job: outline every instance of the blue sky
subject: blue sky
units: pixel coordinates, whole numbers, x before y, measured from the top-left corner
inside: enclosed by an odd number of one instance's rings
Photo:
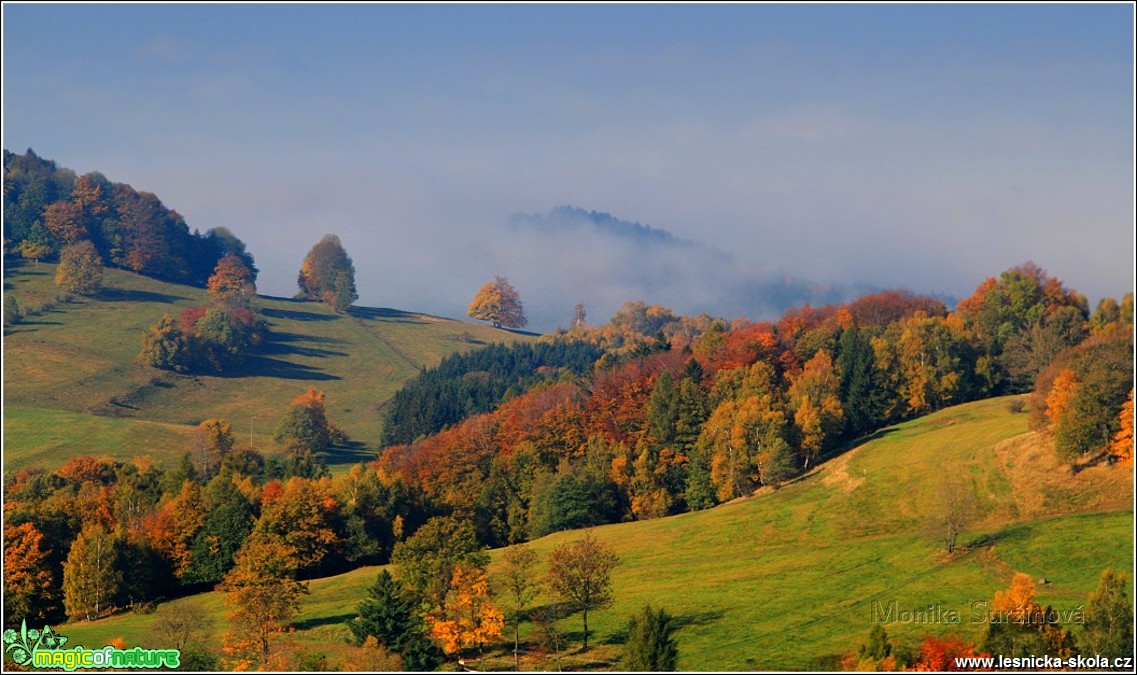
[[[1131,6],[986,5],[458,6],[410,5],[6,5],[3,10],[3,147],[18,152],[29,147],[81,173],[95,170],[158,195],[196,228],[229,227],[248,243],[262,270],[261,292],[291,296],[301,257],[326,231],[339,234],[356,263],[361,303],[460,316],[476,288],[497,273],[511,277],[539,330],[567,323],[575,303],[584,302],[593,321],[605,319],[623,300],[638,299],[727,316],[749,313],[715,288],[726,279],[792,277],[837,285],[870,285],[965,296],[986,276],[1031,259],[1093,299],[1133,290],[1133,10]],[[729,269],[705,277],[679,260],[650,261],[601,239],[520,237],[504,225],[516,212],[543,212],[563,203],[608,212],[730,253]],[[643,264],[674,271],[676,283],[622,284],[620,269]]]

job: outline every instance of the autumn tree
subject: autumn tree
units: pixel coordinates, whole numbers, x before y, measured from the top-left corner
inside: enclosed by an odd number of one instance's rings
[[[191,434],[189,443],[191,452],[194,457],[199,475],[205,480],[212,478],[219,471],[224,459],[232,449],[234,444],[234,437],[231,425],[223,420],[215,419],[207,419],[199,424]]]
[[[1099,585],[1090,595],[1086,606],[1083,638],[1086,648],[1086,653],[1109,657],[1121,657],[1134,655],[1134,613],[1126,591],[1126,580],[1121,572],[1111,569],[1105,569],[1101,575]]]
[[[280,423],[275,436],[276,440],[297,452],[321,453],[326,451],[331,443],[344,441],[342,432],[328,421],[325,408],[326,394],[312,386],[307,391],[293,399],[289,409]]]
[[[583,621],[583,649],[588,649],[588,612],[607,608],[613,604],[611,573],[621,560],[608,546],[597,541],[589,531],[582,539],[559,546],[550,553],[547,580],[549,588],[575,611],[581,612]]]
[[[474,648],[479,650],[502,637],[504,626],[504,615],[490,597],[488,578],[485,571],[476,567],[467,568],[460,565],[454,567],[450,585],[451,589],[442,606],[426,618],[432,625],[432,635],[441,642],[444,650],[449,653],[458,653],[464,649]]]
[[[19,617],[33,623],[41,621],[53,613],[58,598],[50,558],[51,551],[46,546],[44,536],[36,526],[29,521],[15,526],[6,521],[4,527],[3,581],[4,585],[3,603],[5,616],[13,619]]]
[[[1132,466],[1133,462],[1134,438],[1133,432],[1134,422],[1134,390],[1131,389],[1127,400],[1121,411],[1119,418],[1119,429],[1112,439],[1109,450],[1110,458],[1124,466]]]
[[[84,618],[90,621],[109,607],[122,581],[122,574],[117,565],[117,556],[114,537],[98,524],[93,522],[83,528],[73,543],[63,568],[64,603],[67,614],[73,619]]]
[[[376,582],[367,589],[367,595],[358,606],[358,616],[348,624],[357,644],[363,645],[370,639],[402,657],[405,668],[410,671],[431,671],[444,660],[441,651],[426,635],[418,601],[385,569],[377,576]]]
[[[140,360],[152,367],[180,372],[187,372],[192,369],[194,358],[191,347],[179,324],[169,314],[165,314],[156,325],[142,334],[142,349],[139,355]]]
[[[917,671],[943,672],[957,668],[956,659],[980,657],[986,655],[977,651],[975,645],[957,635],[949,635],[944,637],[938,637],[928,636],[924,638],[916,661],[911,669]]]
[[[91,241],[82,241],[65,246],[61,252],[55,280],[56,285],[68,292],[87,296],[96,294],[101,286],[102,278],[102,260]]]
[[[537,595],[540,589],[540,580],[534,575],[538,559],[536,552],[524,545],[518,545],[505,550],[502,558],[501,585],[511,604],[508,618],[514,629],[514,647],[515,669],[520,671],[519,656],[519,628],[523,614],[527,606]]]
[[[621,665],[624,670],[638,672],[668,672],[677,670],[678,650],[677,642],[672,635],[676,627],[672,616],[662,609],[657,610],[647,605],[630,622]]]
[[[990,606],[991,611],[983,647],[986,652],[1015,657],[1044,654],[1062,657],[1073,655],[1075,647],[1073,635],[1059,626],[1056,612],[1050,607],[1044,608],[1034,600],[1035,588],[1032,578],[1025,573],[1015,573],[1010,588],[1005,591],[997,591]]]
[[[309,252],[303,261],[298,280],[301,296],[326,303],[339,313],[345,312],[358,297],[355,284],[355,270],[352,259],[347,254],[338,236],[328,233]]]
[[[213,274],[207,281],[207,289],[211,296],[217,301],[228,307],[250,307],[255,298],[256,292],[254,281],[254,273],[238,255],[229,253],[219,260]]]
[[[486,283],[476,294],[467,311],[467,315],[472,318],[491,322],[494,327],[521,328],[526,325],[527,321],[519,294],[506,277],[496,276],[494,281]]]
[[[253,531],[277,538],[292,551],[299,570],[308,571],[318,566],[339,544],[339,539],[331,524],[338,518],[338,501],[326,491],[326,482],[320,482],[292,476],[279,490],[265,490],[260,514]]]
[[[819,350],[804,366],[801,372],[792,378],[788,393],[791,408],[794,412],[794,422],[800,438],[800,445],[804,459],[804,470],[808,468],[843,430],[844,414],[840,399],[840,381],[835,372],[831,358],[825,350]]]
[[[290,618],[299,610],[300,597],[308,593],[307,584],[296,580],[297,563],[294,551],[276,537],[255,532],[246,540],[237,554],[235,567],[227,574],[218,589],[225,592],[228,606],[232,608],[228,615],[231,627],[225,638],[225,651],[246,667],[257,661],[263,662],[269,657],[271,638],[282,631]]]

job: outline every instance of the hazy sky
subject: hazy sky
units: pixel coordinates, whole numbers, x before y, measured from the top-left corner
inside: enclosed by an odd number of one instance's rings
[[[24,5],[3,6],[3,147],[19,153],[28,148],[80,173],[95,171],[157,195],[198,230],[225,225],[247,242],[261,269],[260,292],[292,296],[301,258],[324,233],[338,233],[356,264],[360,303],[460,316],[478,286],[500,273],[514,281],[538,330],[569,322],[575,302],[585,302],[592,323],[608,318],[617,300],[595,290],[623,267],[638,265],[634,251],[608,257],[604,240],[518,236],[505,225],[514,212],[539,213],[567,203],[661,229],[732,255],[731,274],[893,287],[965,297],[986,277],[1031,259],[1093,299],[1134,289],[1134,11],[1131,5],[704,6]],[[711,287],[698,288],[699,270],[675,269],[679,283],[627,288],[637,299],[732,316],[744,313]]]

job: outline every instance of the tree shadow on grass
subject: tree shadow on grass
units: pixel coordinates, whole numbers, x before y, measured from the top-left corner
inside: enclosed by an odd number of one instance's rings
[[[962,542],[962,547],[968,549],[974,549],[991,547],[996,544],[1009,542],[1026,538],[1031,534],[1031,528],[1026,524],[1015,524],[1000,529],[994,532],[984,533],[980,533],[970,540],[966,542]]]
[[[276,356],[295,355],[319,358],[331,356],[349,356],[346,352],[307,346],[300,344],[306,342],[334,344],[344,342],[333,338],[325,338],[318,336],[306,336],[294,333],[270,331],[266,342],[257,350],[261,355],[270,356]]]
[[[721,610],[714,611],[692,612],[672,616],[672,627],[677,631],[690,626],[701,626],[715,623],[723,618],[726,614]],[[615,645],[625,645],[628,639],[630,628],[630,622],[618,630],[608,635],[600,644]]]
[[[172,303],[177,301],[187,299],[183,296],[179,296],[148,291],[120,289],[118,288],[102,288],[97,297],[101,300],[112,302],[139,302]]]
[[[388,308],[350,307],[346,312],[351,316],[358,319],[369,320],[384,320],[390,322],[417,324],[424,324],[426,323],[419,314]]]
[[[367,463],[377,459],[378,455],[374,450],[368,449],[364,443],[356,441],[350,441],[343,445],[330,447],[327,452],[323,454],[323,458],[328,467]]]
[[[353,620],[358,615],[354,612],[330,616],[311,618],[300,621],[292,622],[290,625],[298,630],[307,630],[322,626],[344,624]]]
[[[260,310],[262,315],[269,318],[282,319],[304,322],[320,322],[333,321],[339,318],[338,316],[307,311],[286,309],[264,308]]]
[[[339,376],[330,374],[309,366],[289,362],[261,355],[254,355],[247,358],[244,364],[230,373],[222,373],[222,377],[240,378],[255,377],[266,377],[293,380],[326,381],[343,379]]]

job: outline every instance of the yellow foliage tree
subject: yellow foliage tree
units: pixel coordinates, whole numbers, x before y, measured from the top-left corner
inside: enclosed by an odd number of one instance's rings
[[[502,638],[505,622],[503,612],[493,603],[490,597],[488,578],[484,571],[475,567],[455,566],[452,577],[451,590],[440,612],[426,618],[432,625],[432,635],[441,642],[446,653],[455,653],[468,648],[480,648]]]
[[[1132,466],[1133,462],[1134,438],[1133,432],[1134,420],[1134,390],[1131,388],[1128,398],[1120,413],[1120,428],[1111,441],[1109,453],[1117,462],[1124,466]]]
[[[496,275],[495,280],[484,285],[478,292],[468,308],[467,315],[475,319],[490,321],[495,327],[522,328],[527,324],[527,319],[517,290],[512,286],[507,278]]]
[[[218,588],[226,593],[227,604],[232,608],[228,615],[230,629],[225,635],[223,649],[235,670],[244,670],[259,662],[264,663],[270,655],[270,638],[284,630],[287,621],[299,610],[299,598],[308,592],[307,584],[296,581],[294,577],[297,567],[295,551],[277,537],[253,531],[236,555],[236,565],[226,576]]]
[[[1013,577],[1011,587],[1006,591],[996,591],[992,605],[992,610],[1009,622],[1023,624],[1027,623],[1041,611],[1041,607],[1033,599],[1036,591],[1032,577],[1024,573],[1017,573]]]
[[[1066,412],[1070,407],[1077,390],[1078,381],[1076,373],[1070,369],[1063,369],[1054,380],[1046,401],[1046,416],[1049,423],[1049,429],[1052,433],[1057,428]]]

